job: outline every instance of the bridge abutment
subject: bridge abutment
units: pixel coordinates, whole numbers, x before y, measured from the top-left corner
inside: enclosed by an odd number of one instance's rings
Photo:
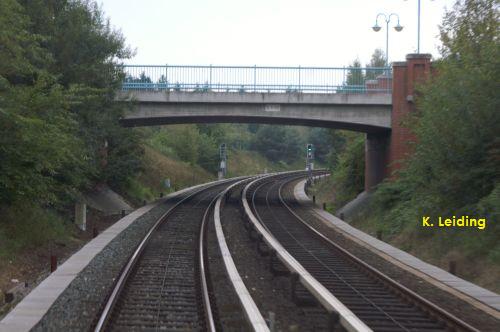
[[[378,133],[376,134],[367,134],[365,148],[365,190],[368,191],[372,189],[387,177],[393,178],[397,176],[397,171],[403,167],[404,162],[413,152],[413,148],[412,143],[416,142],[416,137],[408,126],[409,116],[416,110],[414,102],[415,98],[415,87],[429,78],[431,74],[431,54],[408,54],[405,62],[393,62],[392,91],[391,134]],[[388,84],[383,80],[376,85]]]

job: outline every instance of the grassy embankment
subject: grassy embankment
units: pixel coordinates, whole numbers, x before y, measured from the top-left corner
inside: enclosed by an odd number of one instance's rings
[[[4,264],[14,259],[19,253],[53,242],[65,244],[75,240],[74,236],[77,231],[72,223],[72,214],[70,210],[57,213],[49,209],[45,209],[23,205],[19,205],[0,212],[1,223],[0,232],[0,271]],[[208,172],[199,166],[180,161],[167,156],[148,146],[145,146],[144,165],[144,171],[136,178],[132,180],[128,189],[122,194],[135,204],[140,205],[143,200],[150,201],[157,199],[160,193],[166,194],[196,184],[212,181],[216,179],[216,175]],[[228,161],[228,177],[246,175],[290,169],[287,165],[273,164],[256,152],[230,150]],[[171,179],[171,189],[164,188],[164,179]]]
[[[161,153],[153,148],[145,146],[145,168],[143,173],[135,179],[126,194],[132,200],[139,203],[143,200],[151,200],[157,197],[160,192],[167,193],[201,183],[212,181],[216,179],[216,175],[209,172],[197,165],[192,165]],[[241,150],[228,150],[228,170],[227,177],[233,177],[271,172],[298,169],[303,165],[299,162],[289,165],[282,163],[277,164],[271,162],[257,152]],[[170,189],[165,188],[163,184],[165,179],[170,179],[171,185]]]

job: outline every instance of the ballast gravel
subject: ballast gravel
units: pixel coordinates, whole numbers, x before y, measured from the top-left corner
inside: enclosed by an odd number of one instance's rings
[[[286,276],[274,276],[270,269],[269,257],[260,256],[255,242],[250,239],[239,210],[240,190],[234,190],[231,197],[224,206],[221,215],[221,221],[226,241],[238,271],[245,285],[265,320],[269,320],[271,315],[274,315],[274,331],[322,331],[326,329],[327,323],[327,317],[323,309],[319,306],[307,307],[301,307],[294,303],[291,296],[292,291],[290,277]]]

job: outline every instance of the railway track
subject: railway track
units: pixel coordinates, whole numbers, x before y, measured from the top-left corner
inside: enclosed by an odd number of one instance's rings
[[[218,331],[222,329],[219,322],[216,301],[208,272],[206,233],[209,222],[214,224],[218,244],[227,277],[235,292],[234,297],[241,306],[241,314],[245,319],[251,331],[269,331],[267,325],[239,275],[225,241],[220,219],[225,200],[235,191],[241,192],[241,202],[250,229],[258,233],[257,240],[266,244],[271,258],[271,266],[277,257],[292,279],[292,295],[295,302],[303,306],[323,306],[329,316],[329,329],[342,329],[352,331],[425,331],[462,330],[475,331],[472,327],[432,304],[353,256],[312,228],[291,208],[292,200],[283,197],[282,192],[285,185],[306,175],[303,171],[250,179],[233,180],[203,188],[182,198],[158,220],[142,241],[122,271],[95,327],[95,331],[145,330],[149,331],[174,330]]]
[[[300,177],[304,177],[305,173],[301,175],[282,175],[253,181],[245,187],[242,197],[243,206],[253,227],[260,232],[262,237],[272,252],[278,252],[280,260],[287,266],[295,280],[300,284],[295,293],[296,300],[306,303],[312,298],[321,303],[333,316],[331,326],[340,325],[349,330],[402,331],[429,331],[460,330],[475,331],[475,329],[459,319],[444,311],[350,254],[315,230],[293,211],[282,195],[282,189],[288,183]],[[270,237],[266,238],[266,231]]]
[[[162,216],[142,241],[121,274],[96,326],[95,331],[152,330],[182,330],[215,331],[217,327],[217,315],[211,305],[206,270],[204,235],[206,221],[218,195],[229,184],[218,185],[195,192],[184,198]]]

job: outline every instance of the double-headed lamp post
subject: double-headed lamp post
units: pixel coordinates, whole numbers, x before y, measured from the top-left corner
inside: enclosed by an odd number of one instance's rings
[[[397,17],[397,25],[393,28],[398,32],[399,32],[403,30],[403,26],[401,26],[399,21],[399,17],[396,13],[392,13],[388,15],[381,13],[379,13],[376,18],[376,24],[371,28],[376,32],[377,32],[381,30],[381,26],[378,25],[378,21],[379,17],[383,16],[386,23],[386,65],[389,66],[389,56],[388,52],[389,38],[389,25],[390,21],[393,16]]]

